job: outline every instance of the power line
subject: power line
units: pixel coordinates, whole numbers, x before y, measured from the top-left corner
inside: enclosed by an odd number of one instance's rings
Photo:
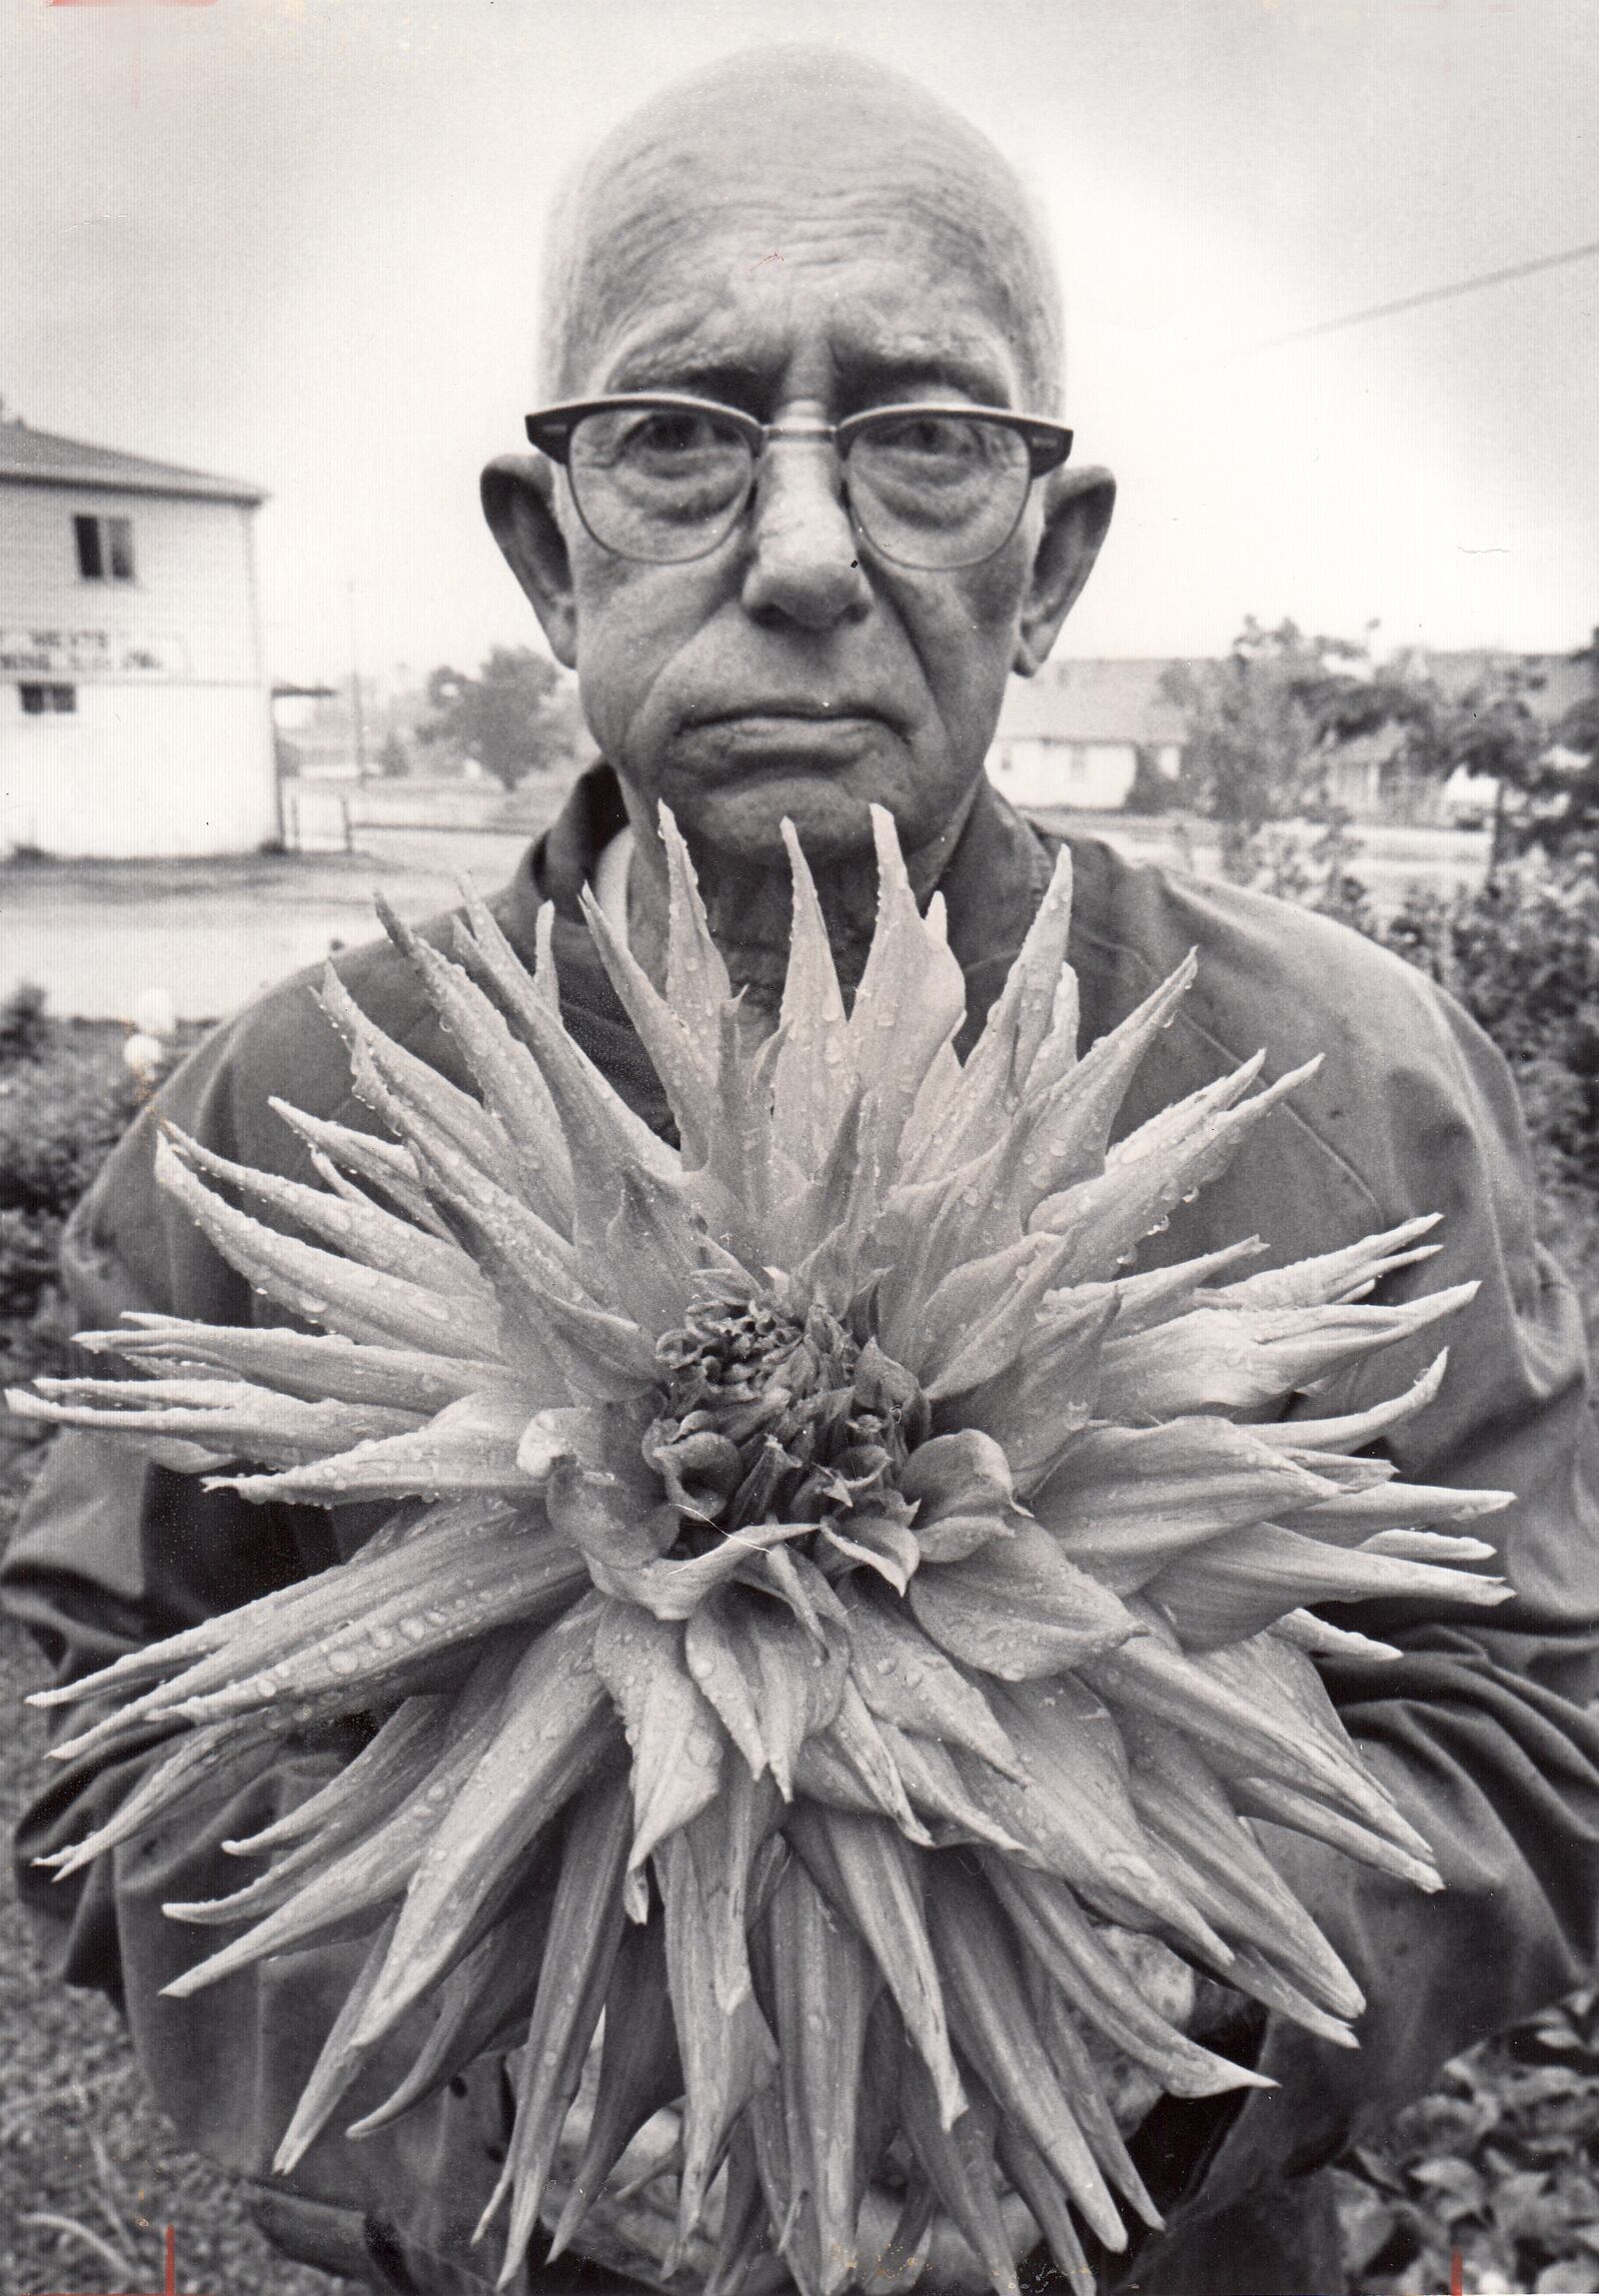
[[[1267,341],[1262,348],[1271,349],[1318,337],[1547,271],[1599,256],[1599,240],[1566,251],[1487,273],[1447,286],[1432,289],[1297,330]]]

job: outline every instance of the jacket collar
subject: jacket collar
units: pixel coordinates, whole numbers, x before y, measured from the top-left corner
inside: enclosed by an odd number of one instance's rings
[[[547,900],[556,908],[554,942],[564,1014],[572,1033],[635,1109],[659,1131],[671,1131],[670,1113],[642,1045],[611,985],[582,917],[580,897],[606,844],[627,822],[626,810],[616,772],[602,761],[581,775],[558,818],[525,857],[499,904],[500,921],[526,963],[533,965],[538,908]],[[967,980],[967,1019],[956,1049],[968,1050],[1005,978],[1046,888],[1057,842],[1037,832],[984,780],[938,885],[947,905],[950,946]]]

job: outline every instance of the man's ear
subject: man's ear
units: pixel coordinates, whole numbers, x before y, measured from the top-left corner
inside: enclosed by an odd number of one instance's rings
[[[545,457],[505,454],[485,467],[479,487],[488,525],[538,616],[554,655],[568,668],[576,668],[576,616],[569,553],[555,510],[556,469]]]
[[[1065,618],[1090,574],[1112,517],[1116,485],[1108,470],[1090,467],[1054,473],[1046,500],[1045,515],[1022,611],[1016,655],[1012,666],[1019,675],[1031,676],[1047,658]]]

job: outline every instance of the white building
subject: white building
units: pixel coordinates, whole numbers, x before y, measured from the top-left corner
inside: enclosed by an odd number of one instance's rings
[[[986,766],[990,779],[1016,805],[1114,811],[1122,806],[1134,782],[1140,750],[1159,774],[1176,780],[1187,729],[1182,711],[1166,697],[1162,684],[1174,664],[1166,659],[1066,659],[1048,663],[1031,679],[1011,678]]]
[[[263,493],[248,485],[73,442],[0,421],[0,855],[23,847],[61,855],[178,855],[252,850],[280,833],[270,697],[264,665],[255,573],[253,522]]]

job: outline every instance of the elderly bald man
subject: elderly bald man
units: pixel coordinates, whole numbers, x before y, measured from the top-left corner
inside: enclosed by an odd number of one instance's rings
[[[552,900],[568,1025],[637,1109],[668,1130],[661,1090],[591,951],[577,905],[586,881],[659,971],[666,893],[655,806],[669,799],[694,848],[719,942],[755,1005],[771,1007],[790,916],[779,823],[792,817],[815,866],[841,972],[856,977],[874,900],[867,805],[891,808],[920,894],[941,888],[976,1027],[1042,895],[1053,843],[1000,801],[981,770],[1007,676],[1043,662],[1106,533],[1110,480],[1070,464],[1058,414],[1059,333],[1049,257],[1006,163],[960,120],[897,77],[835,56],[782,50],[736,61],[665,97],[613,135],[572,191],[554,241],[546,336],[550,406],[528,422],[535,454],[496,461],[484,478],[487,515],[560,659],[574,666],[602,756],[498,904],[512,941],[531,952],[536,907]],[[1278,2080],[1275,2091],[1154,2108],[1134,2144],[1171,2228],[1102,2280],[1138,2291],[1298,2291],[1344,2285],[1313,2176],[1359,2121],[1413,2094],[1448,2053],[1578,1982],[1593,1952],[1599,1857],[1599,1736],[1582,1706],[1599,1688],[1594,1441],[1573,1299],[1534,1243],[1524,1142],[1506,1071],[1466,1018],[1411,971],[1331,924],[1259,898],[1125,865],[1081,842],[1073,949],[1092,1037],[1197,943],[1201,984],[1138,1085],[1129,1123],[1266,1043],[1278,1069],[1325,1049],[1322,1076],[1253,1134],[1230,1174],[1172,1223],[1170,1258],[1256,1231],[1285,1259],[1436,1208],[1448,1214],[1442,1261],[1404,1285],[1481,1278],[1442,1398],[1406,1429],[1395,1457],[1428,1480],[1513,1488],[1502,1553],[1519,1599],[1491,1619],[1389,1610],[1369,1623],[1403,1652],[1386,1670],[1327,1668],[1347,1722],[1436,1849],[1450,1889],[1428,1900],[1289,1834],[1263,1833],[1370,1995],[1357,2057],[1257,2013],[1238,2013],[1212,2037]],[[21,1885],[63,1974],[121,1999],[154,2091],[188,2137],[249,2178],[258,2215],[286,2250],[386,2290],[464,2291],[492,2284],[495,2260],[468,2239],[505,2149],[506,2089],[493,2052],[448,2091],[360,2146],[330,2131],[284,2187],[269,2162],[361,1949],[337,1943],[284,1958],[178,2004],[160,1988],[207,1947],[159,1906],[221,1894],[239,1875],[219,1849],[307,1794],[347,1749],[310,1741],[61,1890],[43,1888],[28,1859],[81,1836],[128,1792],[147,1756],[59,1770],[20,1828]],[[349,1553],[373,1528],[369,1514],[254,1509],[73,1435],[59,1444],[9,1556],[6,1592],[65,1678]],[[291,1171],[300,1152],[268,1098],[360,1123],[345,1062],[304,978],[274,994],[201,1047],[114,1157],[71,1231],[66,1266],[80,1317],[101,1326],[128,1306],[244,1323],[259,1306],[150,1181],[151,1128],[162,1112],[230,1155]],[[441,1070],[460,1072],[408,972],[382,944],[341,961],[360,1003]],[[560,2267],[563,2287],[609,2285],[593,2268]]]
[[[1052,267],[1012,172],[969,127],[898,77],[792,52],[737,63],[649,108],[607,142],[567,197],[548,278],[547,375],[569,407],[529,420],[544,457],[495,464],[484,481],[489,519],[560,659],[579,670],[588,724],[619,779],[634,836],[629,925],[647,963],[661,948],[667,891],[655,810],[670,802],[702,863],[713,923],[737,980],[770,995],[782,977],[791,899],[780,822],[790,814],[817,869],[840,965],[862,952],[876,901],[867,804],[886,803],[924,891],[939,879],[972,812],[1007,674],[1043,661],[1104,538],[1114,492],[1107,474],[1068,467],[1069,436],[1051,418],[1060,386],[1060,336]],[[673,456],[702,494],[668,511],[664,465]],[[729,128],[746,117],[762,124],[755,142]]]

